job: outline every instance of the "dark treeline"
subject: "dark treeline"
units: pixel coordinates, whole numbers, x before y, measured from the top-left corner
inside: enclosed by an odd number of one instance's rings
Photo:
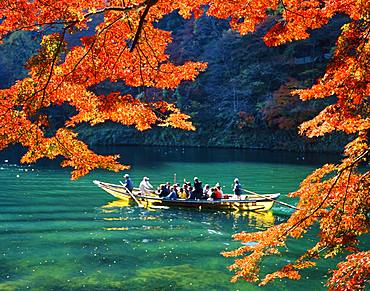
[[[208,61],[208,69],[193,82],[184,82],[178,89],[161,91],[145,88],[128,88],[122,83],[104,83],[93,89],[99,93],[107,93],[117,91],[134,93],[140,98],[146,96],[154,97],[176,102],[177,106],[190,115],[197,128],[197,132],[186,132],[169,128],[157,128],[141,133],[132,128],[110,123],[92,127],[85,125],[79,126],[80,137],[90,144],[139,144],[230,147],[277,149],[300,151],[331,151],[339,149],[344,142],[342,137],[337,135],[327,138],[310,140],[297,135],[297,127],[301,122],[314,116],[324,105],[322,101],[302,102],[297,97],[290,94],[291,89],[307,87],[311,85],[323,74],[332,52],[343,20],[339,17],[322,29],[313,33],[310,39],[272,48],[266,46],[261,38],[271,24],[268,20],[253,34],[242,36],[231,30],[225,22],[208,17],[203,17],[186,21],[176,15],[170,15],[158,25],[164,29],[173,31],[174,42],[168,47],[168,52],[176,63],[182,63],[187,60]],[[39,36],[34,33],[16,32],[8,38],[0,48],[0,86],[4,88],[10,85],[17,79],[26,75],[23,65],[29,56],[36,51]],[[52,130],[60,126],[69,115],[70,108],[52,108],[50,112]],[[68,38],[70,43],[77,44],[79,35],[73,35]]]

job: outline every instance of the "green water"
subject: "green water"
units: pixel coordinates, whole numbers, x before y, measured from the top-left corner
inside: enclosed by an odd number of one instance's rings
[[[239,242],[233,241],[230,235],[242,231],[256,231],[281,222],[288,218],[292,210],[275,205],[272,212],[263,214],[247,213],[241,214],[174,209],[150,211],[136,207],[127,207],[94,185],[92,181],[96,179],[115,183],[122,179],[122,173],[118,174],[99,170],[92,173],[76,182],[70,182],[68,170],[60,169],[57,164],[43,161],[38,165],[26,166],[17,164],[18,156],[8,150],[0,155],[0,290],[206,290],[261,290],[255,285],[240,281],[235,284],[229,282],[232,273],[226,268],[234,259],[221,257],[220,252],[240,246]],[[132,168],[129,172],[136,185],[145,174],[154,185],[166,181],[172,181],[175,172],[179,181],[197,176],[204,182],[211,184],[218,182],[225,186],[223,192],[230,192],[233,178],[238,177],[245,188],[264,193],[282,192],[281,201],[293,203],[285,197],[287,193],[296,189],[301,179],[320,164],[336,158],[320,155],[287,154],[282,152],[250,151],[218,149],[198,149],[129,147],[125,148],[97,149],[102,152],[121,153],[122,160],[131,164]],[[263,290],[321,290],[326,279],[326,268],[335,266],[329,261],[323,261],[316,268],[303,272],[303,281],[281,280],[267,286]],[[313,243],[310,238],[307,242],[290,242],[291,251],[283,257],[278,257],[264,261],[264,270],[271,270],[300,255],[303,249]]]

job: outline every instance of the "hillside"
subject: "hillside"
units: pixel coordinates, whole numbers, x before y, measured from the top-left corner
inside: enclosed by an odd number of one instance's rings
[[[323,105],[318,102],[303,103],[289,93],[292,88],[307,87],[322,75],[329,59],[342,23],[342,18],[336,19],[319,31],[315,31],[309,40],[297,42],[279,47],[269,48],[260,39],[270,24],[267,20],[255,33],[247,36],[242,36],[231,30],[225,22],[208,17],[186,21],[174,14],[162,21],[159,26],[164,29],[173,31],[174,42],[170,45],[168,52],[176,63],[181,63],[188,59],[208,62],[208,68],[196,81],[183,83],[176,91],[158,91],[146,88],[128,88],[122,83],[111,84],[107,82],[93,89],[98,92],[105,93],[112,91],[130,92],[173,101],[185,112],[191,115],[198,131],[192,132],[184,132],[174,129],[155,129],[141,133],[134,129],[110,123],[92,127],[85,125],[79,127],[80,136],[90,144],[140,144],[231,147],[277,149],[300,151],[332,151],[338,149],[344,141],[339,136],[318,140],[308,140],[297,135],[297,126],[317,113]],[[7,86],[26,73],[21,65],[36,48],[38,36],[19,32],[10,37],[0,49],[0,65],[1,87]],[[67,117],[71,109],[63,107],[62,109],[53,108],[50,112],[53,129],[57,128]],[[71,35],[68,41],[77,43],[79,35]]]

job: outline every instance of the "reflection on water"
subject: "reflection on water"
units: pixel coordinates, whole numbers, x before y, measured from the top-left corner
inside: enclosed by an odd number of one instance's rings
[[[108,208],[121,208],[130,206],[130,200],[128,199],[122,199],[120,200],[115,200],[110,202],[103,206],[102,207],[104,212],[109,212],[110,209]]]
[[[112,227],[110,228],[103,228],[104,230],[111,231],[125,231],[129,229],[128,227]]]
[[[263,230],[274,225],[275,223],[275,218],[272,211],[264,212],[242,211],[237,211],[230,214],[237,220],[240,217],[244,218],[245,223],[249,226],[258,229]]]
[[[117,221],[128,220],[128,217],[107,217],[102,219],[105,219],[103,220],[112,221]]]
[[[165,220],[168,214],[165,212],[170,212],[171,218],[176,211],[177,213],[176,219],[190,217],[196,215],[204,223],[211,225],[220,222],[220,219],[224,223],[227,221],[235,227],[235,225],[240,224],[244,225],[249,228],[263,230],[274,225],[275,223],[275,218],[272,211],[265,212],[243,211],[235,210],[237,211],[218,211],[193,209],[179,208],[174,207],[166,210],[152,209],[149,207],[144,211],[157,212],[152,215],[139,215],[141,221],[156,220]],[[101,207],[102,215],[102,219],[106,221],[126,221],[127,224],[130,224],[129,220],[135,220],[135,217],[129,217],[130,214],[134,209],[139,210],[144,210],[139,208],[129,199],[124,199],[120,200],[115,200],[106,204]],[[104,230],[128,230],[128,227],[105,227]],[[147,226],[143,229],[160,229],[160,227]],[[209,217],[212,214],[212,222],[205,222]],[[110,214],[120,214],[111,218]],[[217,233],[212,231],[209,233]],[[172,217],[170,221],[172,222]]]

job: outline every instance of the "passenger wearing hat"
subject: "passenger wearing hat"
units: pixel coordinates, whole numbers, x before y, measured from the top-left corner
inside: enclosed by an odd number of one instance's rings
[[[204,188],[203,189],[203,198],[206,199],[210,197],[211,193],[211,189],[209,184],[206,184]]]
[[[218,181],[214,187],[217,189],[218,189],[218,190],[221,194],[222,197],[223,195],[223,193],[222,188],[219,182]]]
[[[124,177],[125,178],[125,182],[124,186],[131,192],[132,192],[134,187],[132,182],[128,174],[125,174]]]
[[[150,184],[149,179],[148,177],[144,177],[142,181],[140,183],[139,188],[142,195],[151,195],[152,192],[153,194],[154,189],[152,185]]]
[[[242,191],[242,187],[237,177],[236,179],[235,177],[234,181],[234,185],[233,190],[235,195],[236,195],[240,198]]]

